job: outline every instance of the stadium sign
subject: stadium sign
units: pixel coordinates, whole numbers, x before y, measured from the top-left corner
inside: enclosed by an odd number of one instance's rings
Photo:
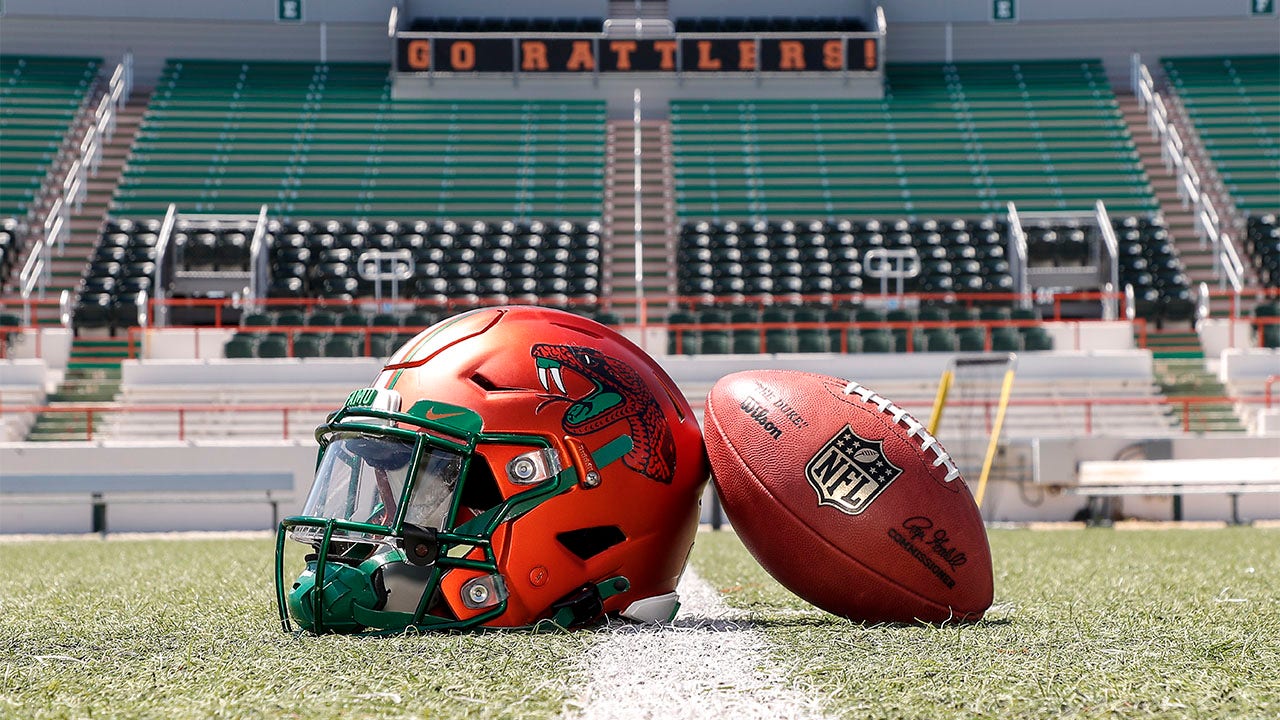
[[[734,36],[645,38],[575,37],[510,37],[443,35],[404,33],[397,35],[396,70],[403,73],[508,73],[751,72],[872,72],[878,70],[879,50],[876,36],[846,35],[824,37]]]

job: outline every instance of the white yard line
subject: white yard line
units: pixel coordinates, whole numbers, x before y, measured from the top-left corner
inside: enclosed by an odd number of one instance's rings
[[[584,657],[583,665],[589,679],[585,693],[566,715],[583,720],[697,719],[718,720],[776,720],[782,718],[805,720],[823,718],[817,692],[806,693],[790,685],[786,678],[769,672],[768,647],[764,634],[742,619],[745,614],[724,604],[717,591],[688,568],[679,587],[682,608],[674,624],[659,626],[619,625],[605,631]]]

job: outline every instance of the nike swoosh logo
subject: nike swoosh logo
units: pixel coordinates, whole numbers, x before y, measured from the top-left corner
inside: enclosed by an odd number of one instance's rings
[[[465,414],[463,412],[439,413],[430,408],[425,411],[425,418],[432,421],[436,421]]]

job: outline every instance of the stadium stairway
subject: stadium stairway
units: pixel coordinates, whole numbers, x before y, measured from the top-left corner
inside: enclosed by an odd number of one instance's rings
[[[674,234],[673,180],[671,174],[671,137],[669,121],[641,121],[641,198],[643,290],[646,296],[664,296],[670,294],[675,285],[675,267],[672,261],[675,253]],[[605,172],[606,193],[604,215],[608,246],[605,294],[620,298],[631,298],[636,292],[635,264],[634,124],[629,120],[610,120],[607,129],[607,156]]]
[[[52,408],[70,405],[108,406],[114,403],[120,390],[122,361],[128,356],[128,341],[123,339],[76,337],[73,342],[66,372],[58,389],[47,397],[46,402]],[[51,441],[90,440],[89,418],[87,412],[52,411],[39,414],[26,439],[32,442]],[[95,422],[102,418],[101,414],[95,414]]]
[[[1163,394],[1173,401],[1183,397],[1227,397],[1228,391],[1216,376],[1207,371],[1202,358],[1190,357],[1161,357],[1157,351],[1153,365],[1154,377]],[[1234,404],[1228,399],[1220,403],[1197,404],[1189,406],[1185,417],[1188,432],[1229,432],[1244,433],[1245,427]],[[1184,420],[1181,408],[1174,417],[1180,425]]]
[[[111,140],[104,147],[97,174],[89,178],[86,196],[78,211],[71,214],[70,233],[62,255],[54,258],[51,267],[51,279],[47,295],[56,299],[64,288],[75,295],[89,261],[98,242],[112,196],[124,170],[125,164],[146,107],[146,98],[131,100],[117,116],[116,128]],[[60,323],[59,310],[55,303],[35,308],[33,319],[36,324],[56,324]]]
[[[1189,208],[1184,208],[1178,192],[1176,175],[1163,163],[1160,145],[1147,124],[1147,111],[1139,107],[1136,95],[1117,93],[1116,97],[1124,120],[1137,150],[1140,161],[1148,176],[1161,213],[1193,288],[1204,282],[1214,288],[1218,282],[1213,270],[1213,256],[1209,247],[1202,248],[1196,232],[1194,216]],[[1230,314],[1231,302],[1228,297],[1213,297],[1210,306],[1210,316],[1225,317]],[[1243,314],[1251,309],[1251,305],[1240,309]]]

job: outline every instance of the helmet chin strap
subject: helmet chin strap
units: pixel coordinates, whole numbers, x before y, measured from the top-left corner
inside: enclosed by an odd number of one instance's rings
[[[588,583],[551,605],[552,617],[542,623],[550,622],[564,630],[593,622],[603,614],[603,601],[608,598],[625,592],[630,589],[630,581],[622,576],[616,576],[597,583]]]

